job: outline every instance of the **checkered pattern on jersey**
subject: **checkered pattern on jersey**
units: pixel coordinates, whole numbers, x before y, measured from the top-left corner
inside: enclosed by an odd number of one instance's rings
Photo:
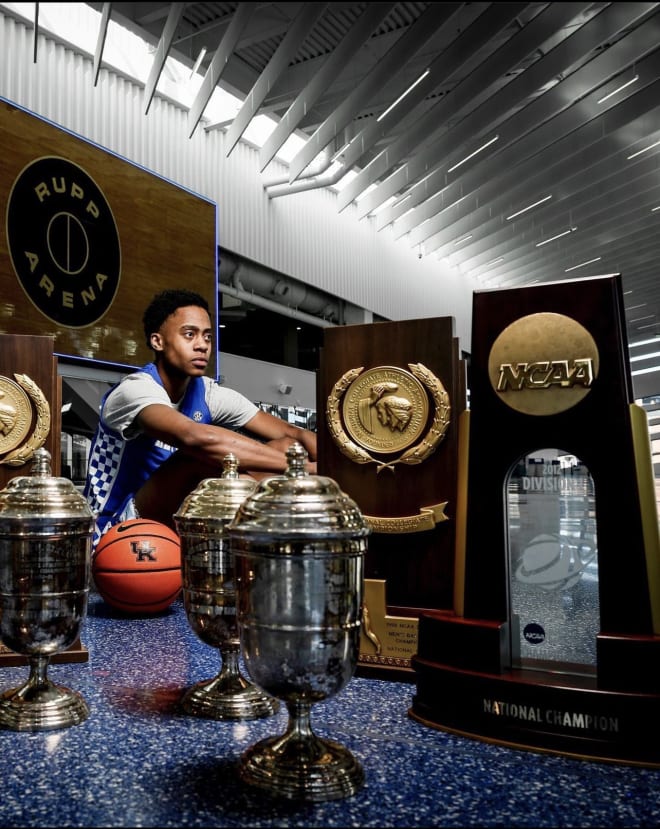
[[[119,436],[113,436],[102,429],[91,450],[90,457],[90,475],[88,483],[88,499],[93,510],[97,512],[102,511],[108,499],[117,476],[125,446],[125,442]]]

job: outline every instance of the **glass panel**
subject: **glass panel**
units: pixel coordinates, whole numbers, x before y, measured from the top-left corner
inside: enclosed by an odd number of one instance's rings
[[[512,667],[592,675],[596,666],[596,636],[599,631],[598,569],[594,482],[586,466],[575,456],[557,449],[540,449],[521,459],[511,472],[506,487],[509,563],[510,615],[512,622]]]

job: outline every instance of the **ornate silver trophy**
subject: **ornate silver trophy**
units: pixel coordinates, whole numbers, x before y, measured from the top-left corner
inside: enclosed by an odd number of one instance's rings
[[[305,473],[306,450],[296,442],[287,451],[289,466],[285,474],[264,479],[241,505],[227,530],[236,561],[238,622],[246,668],[257,686],[285,702],[290,718],[285,734],[261,740],[242,755],[238,772],[245,782],[293,800],[326,801],[355,794],[365,779],[361,765],[343,745],[315,736],[310,723],[311,706],[338,693],[352,678],[358,660],[364,559],[370,530],[356,504],[329,478]]]
[[[240,644],[236,616],[236,597],[234,560],[224,531],[241,503],[255,489],[256,481],[238,476],[238,460],[234,454],[224,457],[222,478],[206,478],[182,503],[174,518],[181,541],[182,576],[184,605],[189,625],[201,641],[219,650],[222,668],[215,677],[198,683],[186,690],[181,700],[181,708],[187,714],[215,719],[253,719],[273,715],[279,708],[278,701],[260,690],[241,674],[239,662]]]
[[[46,675],[51,656],[69,648],[77,639],[86,615],[90,580],[91,547],[94,518],[91,509],[70,480],[50,475],[50,453],[41,447],[34,452],[33,475],[14,477],[0,494],[0,635],[4,644],[13,651],[27,657],[30,668],[29,679],[21,686],[0,695],[0,727],[20,731],[52,730],[70,726],[84,721],[89,715],[87,704],[79,693],[54,683]]]

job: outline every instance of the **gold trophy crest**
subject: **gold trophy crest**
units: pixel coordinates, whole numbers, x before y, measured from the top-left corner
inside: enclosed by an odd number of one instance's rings
[[[14,374],[15,381],[0,375],[0,465],[20,466],[28,462],[33,456],[35,450],[41,448],[45,442],[50,428],[50,407],[41,390],[27,375]],[[35,429],[29,434],[33,416],[33,406],[35,415]]]
[[[335,443],[343,454],[357,464],[375,463],[377,473],[386,468],[394,472],[396,464],[420,464],[434,452],[446,433],[450,420],[450,401],[443,384],[422,363],[408,364],[409,371],[393,366],[380,366],[364,371],[364,367],[349,369],[334,385],[326,403],[326,419],[329,430]],[[371,453],[386,455],[399,454],[395,459],[377,459]],[[431,404],[433,413],[431,425],[426,429]]]

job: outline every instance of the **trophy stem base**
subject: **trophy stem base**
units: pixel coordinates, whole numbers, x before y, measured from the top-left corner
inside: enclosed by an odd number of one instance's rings
[[[230,681],[220,675],[212,679],[197,683],[187,690],[181,698],[180,708],[185,714],[205,718],[223,720],[257,719],[273,715],[279,710],[279,702],[266,694],[240,676],[234,678]]]
[[[239,766],[239,776],[244,782],[285,798],[313,802],[320,802],[343,798],[355,794],[365,781],[362,767],[349,750],[334,741],[318,738],[309,727],[309,709],[306,705],[289,706],[290,720],[288,730],[283,736],[267,738],[257,743],[243,753]]]
[[[0,697],[0,728],[18,731],[35,731],[60,729],[79,724],[86,720],[89,715],[89,709],[83,697],[76,691],[57,685],[47,680],[46,684],[36,688],[29,686],[29,682],[20,688],[7,691]]]

